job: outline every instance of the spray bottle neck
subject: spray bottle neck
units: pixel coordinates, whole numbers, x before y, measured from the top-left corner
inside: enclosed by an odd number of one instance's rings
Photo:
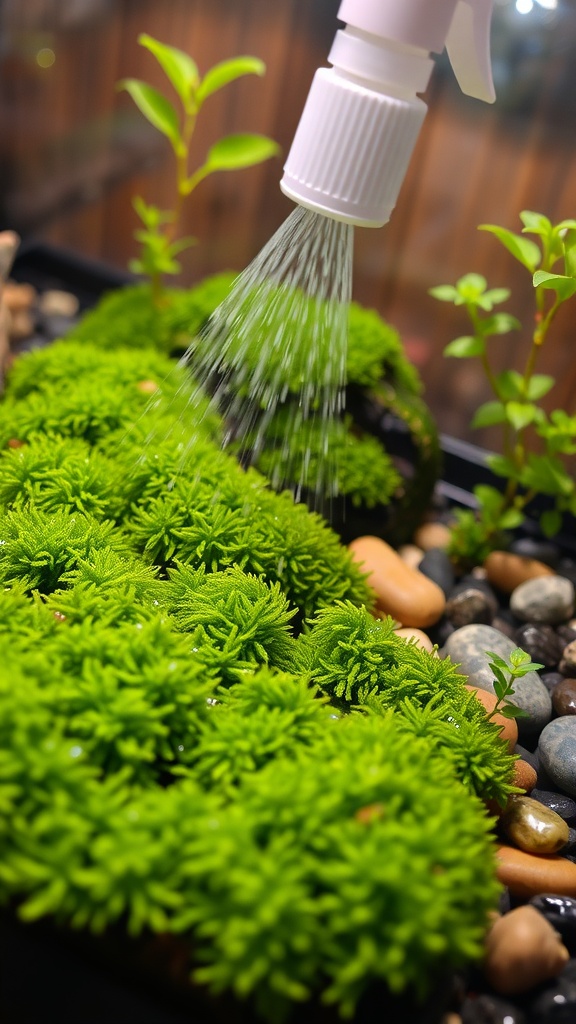
[[[328,58],[336,73],[363,87],[392,97],[411,100],[418,94],[425,91],[433,68],[433,62],[427,52],[412,46],[381,38],[351,25],[337,32]]]

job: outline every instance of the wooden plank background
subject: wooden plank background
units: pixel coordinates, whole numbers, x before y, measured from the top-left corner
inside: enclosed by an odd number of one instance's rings
[[[139,194],[161,206],[172,203],[173,175],[169,149],[114,84],[124,76],[143,77],[161,86],[163,78],[150,54],[136,44],[140,31],[191,52],[203,72],[216,61],[242,53],[258,54],[267,64],[266,79],[246,78],[211,98],[199,122],[194,151],[199,164],[209,143],[229,131],[259,131],[273,136],[287,153],[315,68],[324,64],[337,26],[338,0],[105,0],[4,0],[0,5],[0,224],[123,267],[134,253],[132,195]],[[526,330],[494,342],[496,368],[518,363],[529,336],[532,286],[529,277],[491,237],[476,231],[478,223],[495,222],[516,230],[520,209],[537,209],[554,219],[576,216],[576,0],[559,0],[556,12],[535,6],[531,15],[519,15],[512,0],[497,0],[493,28],[493,51],[498,100],[493,108],[461,96],[444,58],[439,63],[426,97],[430,107],[396,211],[386,229],[356,231],[354,297],[378,310],[400,329],[408,352],[422,371],[428,400],[443,431],[497,448],[495,431],[469,432],[472,409],[488,395],[478,364],[442,358],[444,344],[468,328],[462,315],[428,297],[427,290],[471,270],[484,274],[492,284],[513,287],[512,311],[526,320]],[[196,235],[200,244],[183,257],[183,281],[190,283],[215,270],[246,267],[293,207],[280,192],[281,158],[253,169],[215,176],[203,182],[186,209],[182,233]],[[548,403],[575,411],[574,311],[568,307],[561,316],[538,369],[554,374],[559,382]],[[50,68],[38,65],[40,50],[55,54]]]

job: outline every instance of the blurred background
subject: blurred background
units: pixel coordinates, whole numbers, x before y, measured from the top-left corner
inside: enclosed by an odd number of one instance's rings
[[[217,61],[244,53],[260,56],[267,65],[267,77],[242,79],[211,98],[200,119],[194,143],[199,165],[210,142],[231,131],[255,131],[273,136],[287,154],[315,69],[325,62],[337,28],[338,0],[89,0],[0,0],[0,228],[13,227],[26,239],[38,239],[123,268],[136,250],[131,236],[137,222],[130,201],[136,193],[161,207],[170,207],[174,195],[170,146],[142,117],[126,93],[117,93],[115,83],[123,77],[140,77],[164,88],[163,77],[151,55],[136,43],[141,31],[190,52],[203,72]],[[427,399],[443,432],[495,448],[498,437],[489,430],[471,432],[468,425],[474,408],[488,396],[478,363],[443,358],[443,345],[469,328],[463,315],[427,296],[430,286],[453,282],[468,270],[483,274],[492,286],[509,286],[514,294],[506,307],[526,322],[524,334],[509,334],[492,342],[496,369],[518,365],[530,332],[532,279],[492,237],[477,231],[478,223],[496,223],[518,231],[520,210],[538,210],[554,220],[576,216],[576,0],[496,0],[492,33],[496,104],[491,107],[461,95],[445,57],[439,58],[427,95],[429,110],[395,213],[386,229],[356,231],[354,298],[376,309],[400,330],[408,353],[424,377]],[[182,256],[184,284],[223,269],[242,270],[294,208],[278,189],[282,158],[248,170],[217,174],[202,183],[186,208],[182,234],[194,234],[200,243]],[[558,379],[547,405],[573,411],[576,392],[575,305],[566,304],[537,369]]]

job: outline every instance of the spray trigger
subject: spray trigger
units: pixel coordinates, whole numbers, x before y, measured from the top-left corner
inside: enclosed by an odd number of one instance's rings
[[[465,94],[492,104],[496,97],[493,82],[490,57],[490,30],[493,0],[458,0],[446,41],[446,47],[452,67],[460,88]]]

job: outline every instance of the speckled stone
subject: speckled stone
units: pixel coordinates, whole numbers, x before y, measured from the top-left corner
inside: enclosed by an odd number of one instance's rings
[[[562,655],[563,647],[562,641],[552,626],[542,623],[526,622],[516,630],[513,638],[518,646],[528,653],[533,661],[551,669],[556,667]]]
[[[490,626],[479,624],[463,626],[449,636],[443,649],[453,662],[460,665],[460,672],[468,677],[468,682],[472,685],[494,693],[494,678],[489,666],[487,651],[494,652],[507,660],[516,646],[512,640]],[[551,700],[548,692],[535,671],[531,671],[517,681],[513,701],[527,713],[528,717],[517,719],[520,737],[537,734],[549,720],[552,712]]]
[[[542,731],[538,745],[542,763],[555,785],[562,791],[572,796],[576,796],[576,717],[571,715],[561,717],[549,722]]]
[[[560,661],[561,669],[562,673],[566,675],[572,674],[576,675],[576,640],[572,640],[563,648]]]
[[[560,716],[571,715],[576,715],[576,679],[570,678],[565,678],[555,686],[551,693],[552,703],[555,713]]]
[[[527,796],[512,794],[500,819],[500,824],[507,837],[522,850],[531,853],[548,855],[559,852],[569,840],[569,828],[565,821],[556,813],[538,801]]]
[[[537,774],[533,766],[521,758],[514,763],[513,785],[523,790],[528,794],[536,786],[537,778]]]
[[[564,577],[555,575],[525,581],[515,588],[510,597],[510,607],[512,611],[521,621],[543,623],[554,625],[565,621],[570,618],[574,611],[575,595],[574,585]]]
[[[446,605],[445,614],[449,621],[457,628],[473,623],[486,624],[491,624],[497,609],[496,602],[493,603],[483,590],[474,586],[470,586],[450,596]]]

